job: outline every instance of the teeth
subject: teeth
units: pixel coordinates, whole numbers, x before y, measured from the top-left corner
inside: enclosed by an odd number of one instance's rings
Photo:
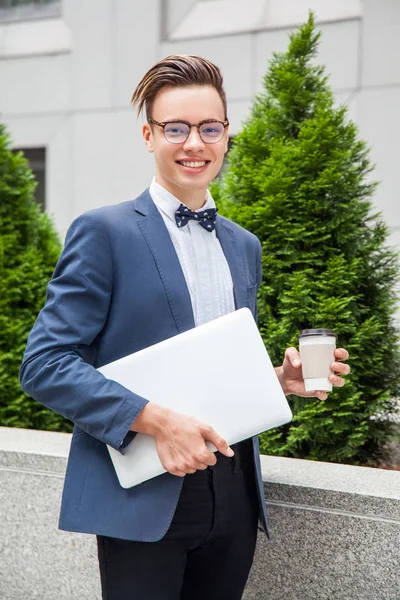
[[[185,161],[181,161],[181,163],[183,166],[195,168],[193,167],[201,167],[205,165],[206,163],[205,161],[191,162]]]

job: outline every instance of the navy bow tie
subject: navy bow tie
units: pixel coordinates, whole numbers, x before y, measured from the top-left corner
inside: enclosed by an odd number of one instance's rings
[[[214,231],[215,227],[216,213],[217,215],[218,209],[216,208],[212,208],[197,212],[193,212],[187,207],[183,204],[181,204],[175,213],[175,217],[176,223],[179,228],[186,226],[189,220],[196,220],[205,230],[210,232]]]

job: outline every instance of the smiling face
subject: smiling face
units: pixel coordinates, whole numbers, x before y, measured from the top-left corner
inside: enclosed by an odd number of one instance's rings
[[[199,208],[205,203],[207,186],[217,175],[221,168],[228,145],[228,133],[226,128],[222,140],[215,143],[204,143],[198,133],[197,128],[193,127],[187,140],[182,143],[170,143],[165,138],[163,130],[160,126],[145,123],[143,127],[143,135],[149,152],[155,152],[156,181],[167,190],[192,209]],[[165,87],[158,93],[153,103],[152,118],[157,122],[176,121],[186,121],[192,124],[211,119],[224,121],[226,116],[221,98],[214,87],[206,85],[202,86],[173,87]]]

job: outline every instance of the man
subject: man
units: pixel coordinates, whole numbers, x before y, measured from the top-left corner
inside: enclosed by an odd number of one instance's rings
[[[228,142],[228,124],[225,95],[219,68],[203,58],[191,56],[169,56],[152,67],[133,93],[133,103],[147,112],[142,134],[148,151],[155,154],[156,175],[150,187],[136,200],[91,211],[76,219],[69,230],[63,252],[49,286],[46,303],[30,335],[21,371],[21,383],[26,392],[75,423],[61,510],[60,529],[97,534],[103,598],[153,600],[233,600],[241,598],[253,558],[258,522],[265,531],[267,526],[257,440],[246,440],[232,448],[207,424],[159,406],[104,378],[95,368],[247,305],[256,317],[256,293],[261,280],[261,245],[255,236],[217,214],[207,187],[221,169]],[[158,454],[168,473],[130,489],[120,488],[105,444],[122,451],[137,431],[155,436]],[[285,392],[306,396],[297,350],[290,348],[277,372]],[[337,350],[332,383],[341,386],[350,367],[340,362],[348,357],[346,350]],[[176,376],[182,368],[193,370],[193,385],[206,385],[207,356],[201,365],[176,365]],[[212,441],[219,451],[213,454],[204,443]],[[315,393],[323,401],[325,392]]]

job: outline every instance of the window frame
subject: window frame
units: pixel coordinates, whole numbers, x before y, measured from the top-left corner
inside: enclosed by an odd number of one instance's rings
[[[14,2],[18,2],[18,0],[0,0],[0,25],[16,23],[24,21],[40,20],[44,19],[57,18],[61,16],[61,0],[30,0],[26,2],[22,0],[20,4],[11,4]]]

